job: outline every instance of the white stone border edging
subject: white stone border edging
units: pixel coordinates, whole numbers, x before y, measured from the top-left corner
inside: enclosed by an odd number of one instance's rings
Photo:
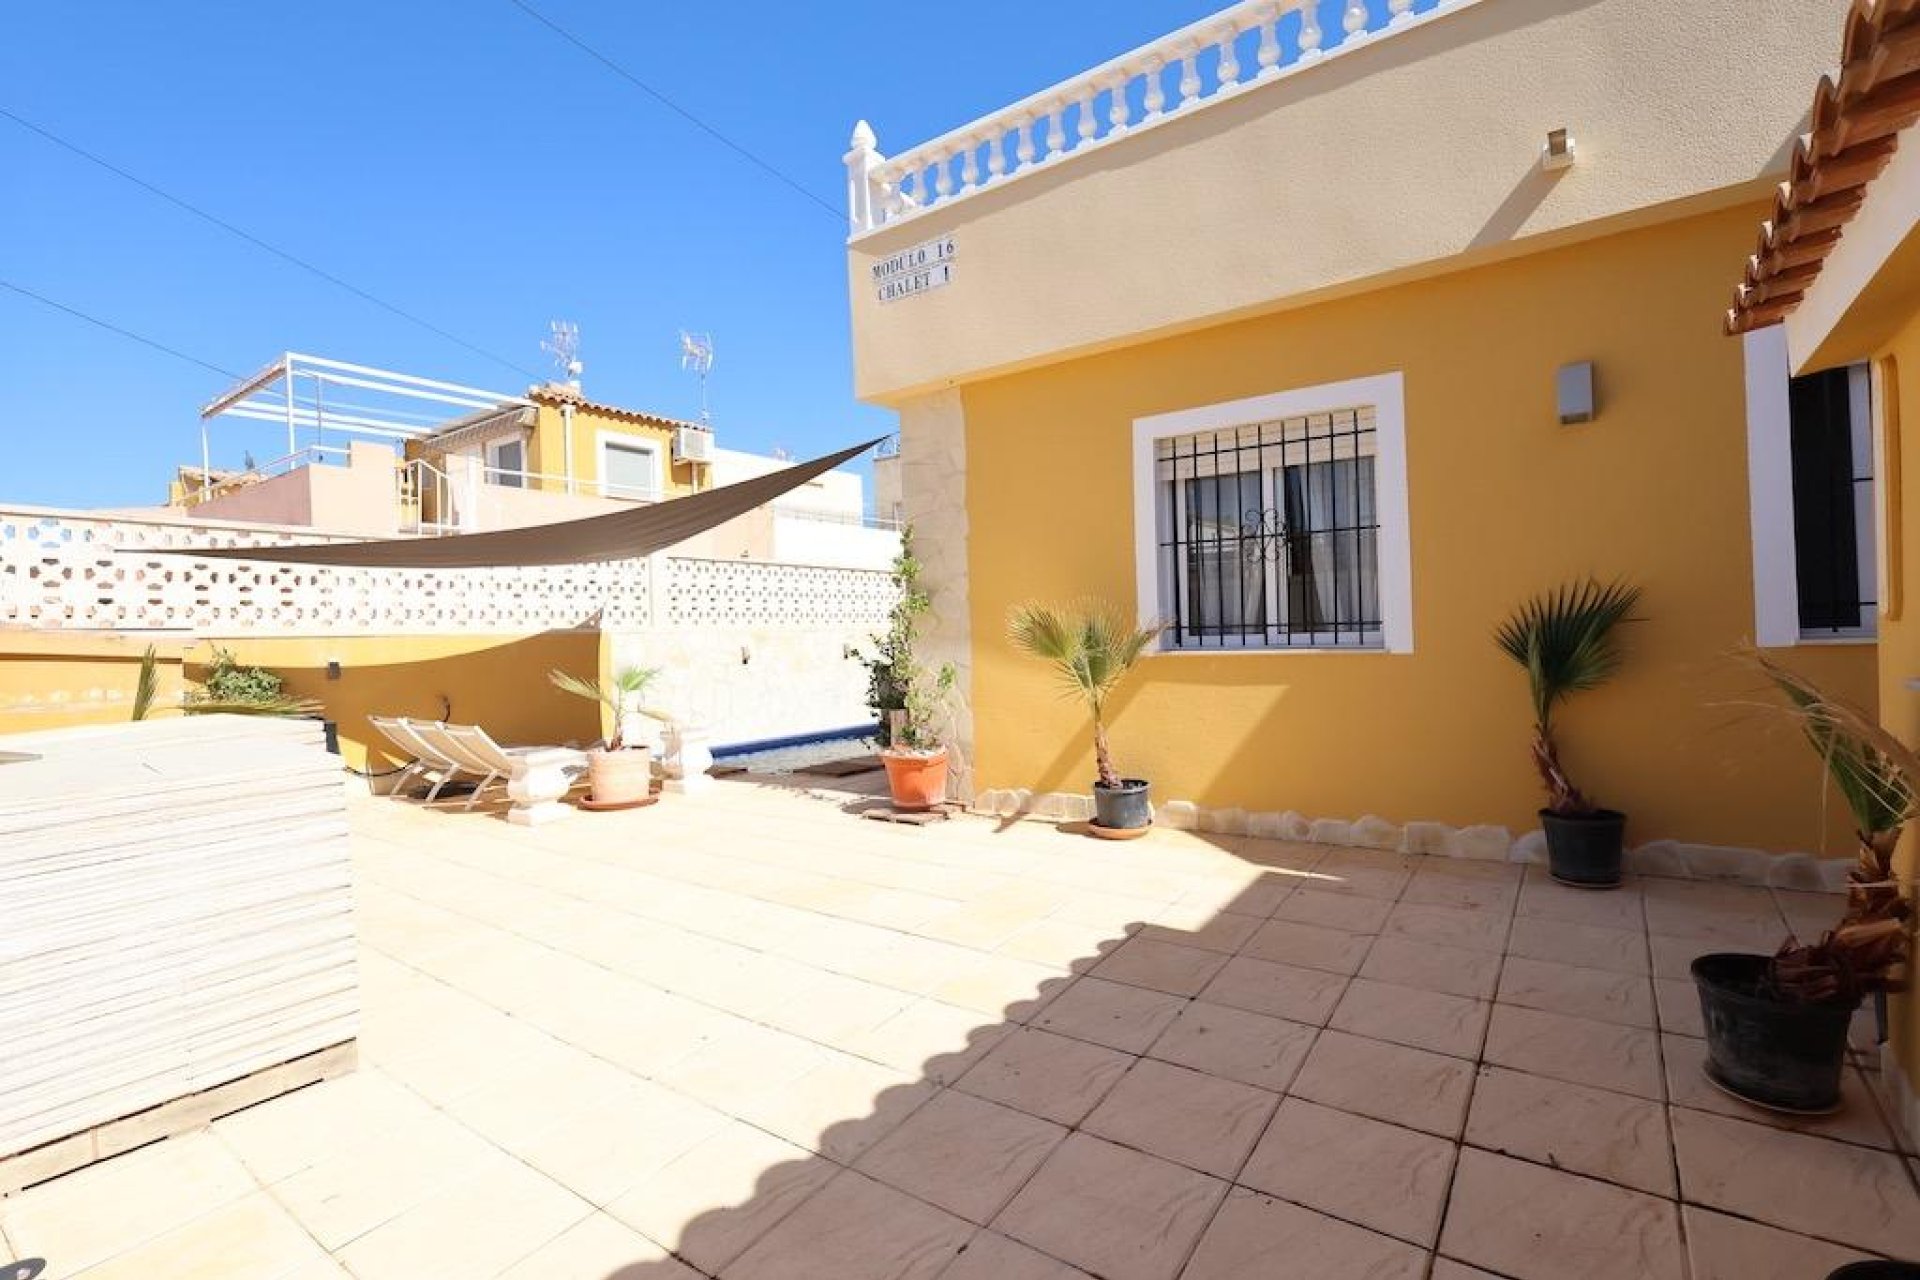
[[[1371,814],[1355,820],[1311,819],[1294,811],[1276,812],[1202,808],[1190,801],[1174,800],[1155,807],[1154,824],[1171,829],[1484,861],[1544,864],[1546,856],[1544,833],[1535,829],[1517,838],[1504,826],[1486,824],[1457,827],[1427,820],[1396,824]],[[1655,840],[1629,850],[1628,868],[1638,874],[1751,885],[1809,892],[1843,892],[1853,858],[1818,859],[1803,853],[1774,854],[1755,849]],[[1091,820],[1094,812],[1091,795],[1018,789],[984,790],[972,804],[973,811],[998,817],[1032,816],[1066,822]]]

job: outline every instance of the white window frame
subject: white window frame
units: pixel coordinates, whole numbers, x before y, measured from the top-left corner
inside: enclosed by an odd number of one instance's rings
[[[1785,326],[1777,325],[1747,332],[1743,339],[1748,455],[1749,503],[1755,609],[1755,643],[1759,648],[1871,644],[1877,640],[1878,603],[1862,627],[1852,630],[1803,632],[1800,622],[1792,472],[1790,388],[1792,369]],[[1870,367],[1860,364],[1850,369],[1850,419],[1856,463],[1873,466],[1871,503],[1856,502],[1856,531],[1862,592],[1878,602],[1886,598],[1878,567],[1885,560],[1880,543],[1884,482],[1873,437]]]
[[[663,451],[659,441],[627,433],[603,430],[597,433],[596,443],[599,485],[602,496],[640,501],[661,501],[665,491],[665,472],[662,465]],[[609,446],[650,454],[654,458],[655,480],[652,492],[641,494],[613,492],[607,465],[607,453]]]
[[[530,488],[528,481],[528,442],[524,436],[506,436],[485,442],[482,448],[483,475],[487,482],[503,487]],[[520,451],[520,466],[513,468],[505,468],[499,458],[500,450],[508,446],[517,446]],[[502,474],[513,476],[511,480],[501,479]]]
[[[1185,646],[1168,643],[1164,632],[1152,652],[1169,655],[1345,653],[1350,654],[1404,654],[1414,652],[1408,493],[1405,451],[1403,375],[1397,371],[1138,418],[1133,423],[1134,528],[1137,612],[1143,626],[1166,621],[1159,562],[1156,445],[1160,440],[1370,406],[1374,414],[1375,500],[1378,590],[1381,613],[1380,644]]]

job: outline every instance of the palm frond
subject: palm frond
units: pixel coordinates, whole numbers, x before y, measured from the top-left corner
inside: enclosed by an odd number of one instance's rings
[[[1113,605],[1097,600],[1085,599],[1063,606],[1032,604],[1016,607],[1009,616],[1008,636],[1018,650],[1047,662],[1053,668],[1065,695],[1085,700],[1093,719],[1096,761],[1101,782],[1112,786],[1119,781],[1108,756],[1104,724],[1105,700],[1163,630],[1161,625],[1140,626]]]
[[[1527,671],[1536,724],[1550,729],[1553,708],[1570,693],[1598,688],[1618,670],[1621,660],[1614,629],[1627,618],[1640,599],[1641,589],[1621,582],[1605,584],[1592,580],[1566,585],[1527,601],[1495,631],[1497,646]]]
[[[151,713],[158,689],[158,663],[156,647],[148,645],[142,655],[131,712],[131,719],[136,722],[146,720]]]
[[[305,698],[281,697],[269,700],[228,700],[197,698],[183,702],[180,709],[185,715],[205,715],[222,714],[277,717],[318,716],[323,710],[323,704],[317,700]]]
[[[1755,651],[1752,659],[1786,698],[1806,737],[1820,755],[1830,777],[1851,812],[1857,831],[1865,842],[1882,833],[1898,832],[1920,811],[1920,757],[1860,708],[1827,694],[1807,678]]]

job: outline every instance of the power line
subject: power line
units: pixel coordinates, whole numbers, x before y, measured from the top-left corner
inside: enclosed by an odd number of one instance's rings
[[[823,209],[837,221],[845,219],[845,211],[837,207],[771,163],[679,104],[523,0],[507,0],[514,6],[694,126],[792,190]]]
[[[143,179],[97,154],[1,106],[0,116],[198,218],[236,237],[445,340],[521,374],[541,381],[541,376],[510,360],[469,342],[421,317],[405,310],[314,264],[253,234],[186,200]]]
[[[0,287],[112,333],[235,381],[241,379],[241,375],[138,333],[62,303],[4,279],[0,279]]]

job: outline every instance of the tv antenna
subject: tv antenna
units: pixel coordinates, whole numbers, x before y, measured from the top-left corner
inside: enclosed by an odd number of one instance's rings
[[[711,424],[707,393],[707,384],[714,357],[714,345],[710,334],[696,334],[683,330],[680,334],[681,358],[681,369],[694,371],[698,379],[700,390],[700,420],[703,426]]]
[[[563,379],[577,387],[584,366],[578,357],[579,345],[579,328],[576,323],[556,320],[550,323],[550,337],[540,343],[542,350],[547,352]]]

